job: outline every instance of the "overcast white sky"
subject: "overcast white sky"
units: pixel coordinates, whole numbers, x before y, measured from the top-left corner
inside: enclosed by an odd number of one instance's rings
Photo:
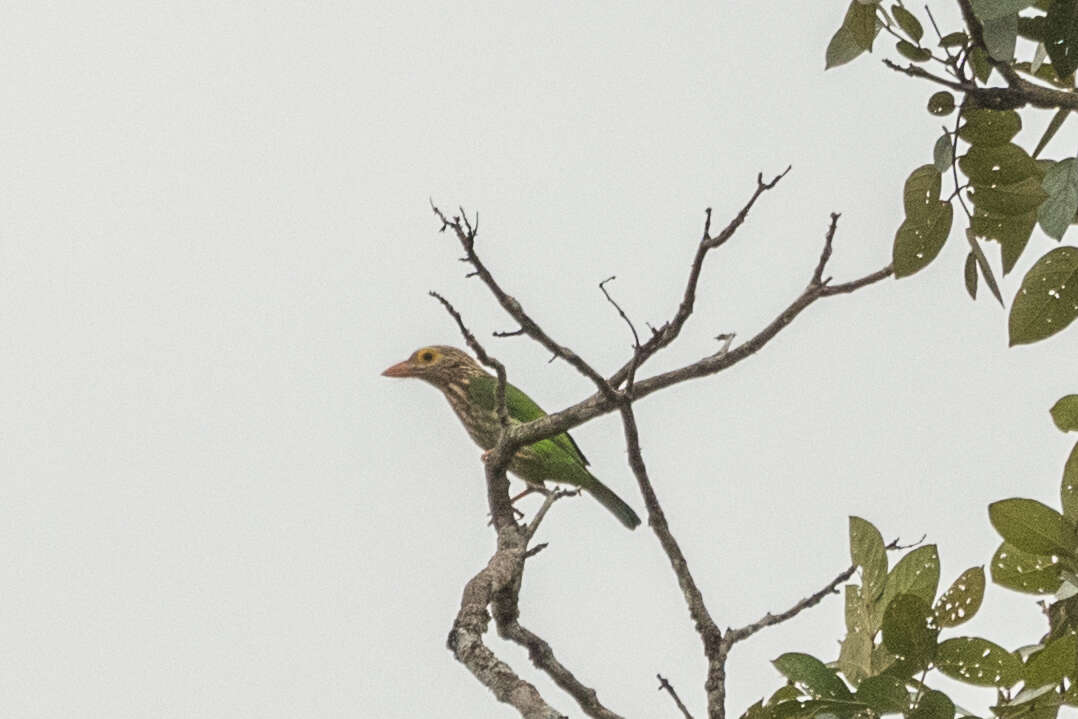
[[[612,289],[636,322],[661,322],[674,311],[707,205],[722,225],[751,193],[757,171],[794,170],[706,267],[696,318],[654,372],[714,352],[717,332],[750,336],[800,292],[817,257],[830,210],[843,212],[831,271],[841,281],[887,263],[906,174],[929,158],[941,122],[921,110],[932,89],[883,70],[874,58],[823,74],[823,49],[845,10],[840,3],[760,3],[278,3],[7,3],[0,12],[0,322],[5,346],[0,358],[0,715],[7,717],[510,717],[443,647],[465,583],[492,552],[479,455],[435,390],[378,374],[423,343],[460,343],[455,327],[425,292],[437,288],[453,301],[479,335],[511,327],[476,280],[466,280],[452,239],[438,233],[427,199],[481,212],[480,251],[507,287],[551,333],[604,371],[618,367],[629,351],[626,331],[595,285],[615,273]],[[961,285],[963,243],[954,238],[923,274],[816,305],[756,357],[719,376],[652,397],[638,406],[645,455],[671,522],[721,625],[743,624],[814,591],[847,565],[846,515],[870,518],[887,536],[940,542],[944,586],[970,565],[987,563],[998,542],[984,511],[988,501],[1019,494],[1053,504],[1070,441],[1053,428],[1046,409],[1062,394],[1077,391],[1078,328],[1036,346],[1007,350],[1004,313],[992,301],[969,302]],[[550,547],[527,566],[522,616],[612,709],[633,716],[674,716],[653,675],[669,676],[691,708],[702,714],[703,655],[664,557],[649,530],[625,531],[589,498],[559,503],[540,533]],[[729,710],[737,713],[781,682],[768,661],[787,649],[834,657],[843,623],[838,598],[738,649],[731,662]],[[523,338],[488,341],[516,383],[551,410],[591,394],[589,383]],[[616,420],[607,416],[574,432],[598,475],[642,513]],[[1033,600],[991,587],[980,617],[959,632],[986,634],[1013,648],[1042,629]],[[565,713],[577,707],[534,671],[523,652],[492,637],[491,645]],[[1052,245],[1038,232],[1030,255],[1004,283],[1008,298],[1031,260]],[[1074,144],[1064,136],[1047,154],[1062,157]],[[993,700],[989,691],[972,693],[975,711]]]

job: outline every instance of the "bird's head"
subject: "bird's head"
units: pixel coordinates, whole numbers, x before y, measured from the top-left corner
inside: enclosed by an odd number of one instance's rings
[[[436,345],[419,348],[409,358],[386,369],[382,374],[388,377],[415,377],[426,381],[440,388],[444,388],[453,382],[485,374],[481,367],[467,354],[459,349],[449,346]]]

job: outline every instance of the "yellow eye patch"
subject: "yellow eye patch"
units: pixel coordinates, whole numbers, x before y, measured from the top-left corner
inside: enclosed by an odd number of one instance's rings
[[[428,365],[433,363],[441,357],[441,353],[436,349],[432,347],[428,347],[417,351],[414,356],[414,360],[420,364]]]

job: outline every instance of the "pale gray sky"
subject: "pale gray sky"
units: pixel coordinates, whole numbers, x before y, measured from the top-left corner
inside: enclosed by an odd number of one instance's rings
[[[830,210],[843,212],[831,271],[844,280],[885,265],[901,211],[901,181],[930,155],[941,122],[921,109],[932,89],[881,69],[875,57],[823,74],[823,49],[844,11],[842,4],[678,3],[648,8],[617,3],[109,3],[8,3],[0,13],[0,323],[4,328],[0,425],[0,715],[7,717],[510,717],[443,647],[466,580],[484,565],[493,547],[477,450],[431,387],[378,376],[421,344],[461,342],[428,289],[446,293],[480,336],[511,327],[478,282],[465,279],[452,238],[437,233],[427,198],[481,212],[480,251],[507,287],[552,334],[607,371],[628,356],[627,332],[595,285],[615,273],[612,290],[637,322],[660,322],[674,311],[707,205],[722,225],[752,192],[756,171],[794,170],[706,267],[696,318],[652,372],[714,352],[717,332],[751,335],[800,292],[817,257]],[[1034,347],[1006,349],[1005,315],[990,299],[969,303],[961,284],[964,244],[955,237],[925,273],[816,305],[756,357],[719,376],[649,398],[638,407],[645,454],[671,522],[720,624],[743,624],[819,588],[847,564],[846,515],[863,515],[890,537],[939,541],[945,586],[969,565],[987,563],[998,542],[983,508],[994,499],[1021,494],[1053,504],[1070,440],[1053,429],[1047,407],[1076,388],[1077,329]],[[649,531],[627,532],[586,497],[557,505],[540,534],[551,546],[527,566],[522,617],[613,709],[634,716],[674,716],[653,675],[662,671],[699,712],[705,662],[670,571]],[[843,623],[839,597],[738,649],[731,662],[729,711],[737,713],[781,682],[768,661],[787,649],[834,657]],[[591,385],[525,339],[487,340],[516,383],[551,410],[589,395]],[[642,513],[616,420],[607,416],[574,432],[598,475]],[[1013,648],[1041,628],[1033,601],[991,587],[980,617],[957,633],[984,633]],[[529,665],[523,651],[489,641],[564,712],[577,708]],[[1051,243],[1038,233],[1004,292]]]

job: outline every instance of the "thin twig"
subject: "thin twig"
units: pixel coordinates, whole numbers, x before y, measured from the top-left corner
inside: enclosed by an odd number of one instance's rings
[[[434,213],[442,222],[442,231],[448,228],[454,231],[466,254],[465,260],[474,267],[475,274],[490,290],[504,310],[519,323],[522,331],[540,343],[556,356],[563,358],[594,383],[600,392],[612,400],[616,400],[616,392],[597,371],[571,349],[556,342],[526,313],[518,301],[503,290],[475,251],[475,242],[478,230],[478,215],[474,226],[469,223],[466,215],[461,208],[461,216],[450,219],[432,202],[431,206]]]
[[[580,490],[571,490],[555,489],[547,492],[544,501],[525,530],[525,538],[530,541],[534,535],[545,516],[553,504],[558,500],[564,497],[577,496],[580,494]]]
[[[635,377],[635,371],[638,365],[638,358],[641,346],[639,335],[634,324],[627,315],[622,308],[613,298],[604,285],[616,279],[616,276],[611,276],[599,283],[599,287],[608,301],[616,310],[628,326],[633,337],[633,353],[627,378],[625,391],[627,395],[631,396]]]
[[[681,712],[685,719],[693,719],[691,714],[679,697],[670,682],[660,674],[655,674],[659,682],[659,691],[667,691],[673,699],[677,707]]]
[[[825,241],[820,258],[814,270],[810,284],[817,285],[826,284],[826,281],[822,280],[822,274],[833,252],[832,245],[840,213],[832,212],[830,216],[830,223],[825,237]]]
[[[857,568],[856,564],[846,569],[820,590],[802,599],[786,611],[776,614],[768,613],[758,621],[737,629],[728,629],[724,635],[723,642],[729,646],[748,638],[762,629],[776,625],[791,619],[804,610],[817,604],[828,595],[836,592],[839,585],[843,583],[853,575]]]
[[[620,406],[620,410],[630,465],[642,494],[648,511],[648,522],[668,558],[686,602],[696,630],[702,641],[705,656],[708,661],[708,677],[705,683],[708,699],[709,715],[723,715],[725,694],[724,658],[721,654],[722,633],[710,614],[702,594],[695,581],[687,561],[671,531],[649,476],[642,456],[637,425],[631,403],[627,401]]]
[[[784,171],[766,183],[761,172],[757,176],[756,188],[744,206],[718,235],[711,236],[712,209],[706,208],[704,231],[691,265],[681,302],[673,318],[655,330],[650,338],[634,352],[633,358],[612,375],[607,382],[613,387],[619,387],[627,378],[630,370],[635,371],[654,354],[674,341],[693,312],[697,288],[705,258],[710,251],[721,246],[732,237],[745,220],[758,198],[765,192],[774,188],[791,170],[789,165]]]

